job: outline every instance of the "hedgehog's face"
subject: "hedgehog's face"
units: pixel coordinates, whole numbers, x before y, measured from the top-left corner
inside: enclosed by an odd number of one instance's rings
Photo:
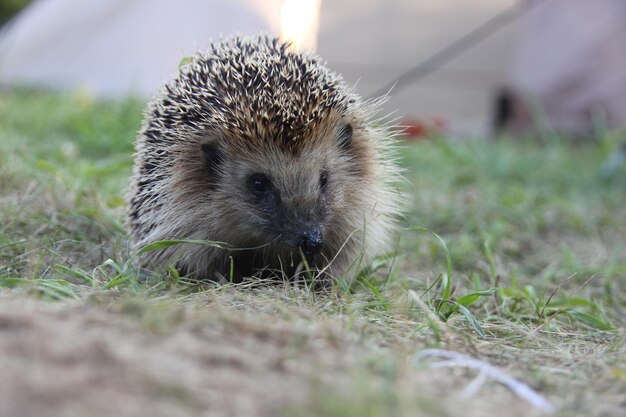
[[[252,209],[250,215],[249,220],[263,240],[271,241],[301,250],[304,255],[309,258],[319,254],[323,249],[327,213],[328,209],[328,175],[326,169],[310,167],[314,174],[300,172],[297,179],[299,184],[292,188],[284,180],[268,172],[254,172],[247,175],[242,184],[242,190],[247,196],[247,202]],[[316,182],[310,181],[313,176]]]
[[[257,246],[267,245],[298,256],[302,254],[310,260],[331,256],[339,248],[328,248],[327,237],[333,230],[333,219],[344,209],[351,177],[353,130],[351,124],[342,121],[334,123],[327,129],[318,130],[314,137],[307,138],[301,148],[296,151],[267,142],[265,146],[243,150],[217,149],[216,145],[204,144],[203,149],[204,161],[217,179],[213,193],[214,200],[225,211],[219,217],[231,219],[228,223],[232,226],[229,232],[233,241],[227,242],[234,245]]]
[[[253,38],[234,38],[215,43],[207,53],[200,53],[189,63],[182,66],[179,75],[164,87],[161,94],[149,105],[138,141],[130,199],[129,222],[133,244],[138,247],[163,239],[186,239],[224,242],[235,248],[251,250],[228,251],[202,245],[183,245],[149,253],[140,261],[145,265],[153,261],[164,264],[180,254],[180,268],[200,277],[210,277],[239,268],[242,274],[252,274],[267,267],[272,270],[286,266],[286,273],[298,271],[301,253],[311,259],[313,267],[329,266],[329,273],[344,273],[357,258],[366,259],[383,251],[388,245],[387,229],[392,225],[393,195],[384,182],[395,175],[384,151],[386,133],[371,121],[376,102],[365,103],[314,55],[296,52],[275,38],[262,36]]]

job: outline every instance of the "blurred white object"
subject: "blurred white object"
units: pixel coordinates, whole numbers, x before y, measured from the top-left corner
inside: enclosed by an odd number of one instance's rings
[[[130,94],[149,96],[156,93],[160,87],[176,70],[181,59],[208,48],[210,41],[229,34],[256,34],[262,31],[278,34],[280,0],[88,0],[38,0],[31,4],[6,27],[0,37],[0,84],[22,85],[73,89],[80,88],[99,96],[116,96]]]
[[[318,37],[321,0],[283,0],[281,8],[281,40],[289,41],[296,50],[306,50],[315,51]]]
[[[518,128],[536,125],[575,135],[586,135],[592,132],[594,127],[617,128],[626,126],[626,0],[526,0],[526,7],[532,7],[529,13],[522,18],[519,38],[515,49],[510,78],[510,85],[513,91],[522,101],[525,115],[516,114]]]

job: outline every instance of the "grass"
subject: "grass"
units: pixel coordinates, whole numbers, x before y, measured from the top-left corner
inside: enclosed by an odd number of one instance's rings
[[[599,168],[619,140],[605,131],[597,144],[571,146],[557,138],[546,143],[438,138],[404,145],[402,162],[406,169],[406,212],[391,273],[382,262],[368,266],[351,287],[337,286],[328,295],[285,284],[279,286],[192,284],[172,273],[164,277],[139,277],[128,252],[123,221],[124,191],[132,164],[132,140],[140,125],[143,102],[96,102],[85,96],[23,91],[0,92],[0,288],[0,348],[4,373],[6,415],[54,409],[57,415],[89,414],[162,415],[235,414],[308,416],[501,415],[538,415],[542,412],[499,382],[473,379],[483,371],[457,363],[450,368],[437,368],[437,360],[417,359],[427,347],[457,352],[496,367],[539,393],[554,406],[556,415],[624,415],[626,384],[626,168],[606,178]],[[60,376],[51,383],[39,375],[57,370]]]

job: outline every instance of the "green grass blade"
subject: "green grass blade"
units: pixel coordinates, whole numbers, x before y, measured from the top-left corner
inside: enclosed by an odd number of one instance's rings
[[[228,245],[224,243],[220,242],[216,242],[204,240],[191,240],[182,239],[178,240],[163,240],[151,243],[144,246],[137,251],[138,255],[150,252],[168,248],[172,246],[183,244],[189,244],[200,245],[224,249],[229,249]]]
[[[495,287],[490,289],[472,292],[458,298],[457,301],[460,304],[466,307],[469,307],[481,297],[491,297],[496,291]]]
[[[459,303],[455,301],[447,299],[439,299],[435,301],[437,301],[442,305],[446,304],[450,304],[452,306],[450,310],[446,316],[443,317],[446,321],[450,315],[454,312],[458,310],[466,319],[474,330],[482,337],[484,337],[484,332],[482,328],[478,322],[475,317],[466,307]]]
[[[491,249],[489,239],[486,239],[483,243],[483,247],[485,255],[488,261],[491,276],[493,285],[496,285],[497,273],[497,269],[496,269],[494,257]]]
[[[591,327],[599,330],[610,331],[615,331],[614,327],[605,321],[601,319],[582,312],[571,310],[573,311],[566,311],[566,315],[567,314],[577,320]]]
[[[83,271],[65,266],[66,265],[56,264],[54,267],[59,270],[72,276],[79,279],[84,282],[92,285],[93,287],[98,282]]]
[[[64,280],[52,280],[42,279],[37,281],[37,288],[45,293],[55,299],[60,299],[69,298],[77,300],[81,298],[76,293],[72,288],[71,284]]]
[[[130,277],[127,275],[117,275],[111,279],[108,283],[104,285],[104,289],[110,289],[120,287],[124,284],[128,283],[130,281]]]
[[[0,278],[0,287],[11,289],[13,289],[20,286],[25,286],[32,285],[32,280],[30,280],[22,278]]]
[[[421,232],[426,232],[431,234],[437,238],[441,245],[444,251],[446,259],[447,270],[447,274],[443,278],[444,287],[443,291],[442,298],[446,299],[450,298],[451,294],[452,268],[452,261],[451,257],[450,252],[446,243],[443,238],[436,233],[428,229],[423,227],[418,227],[416,226],[411,228],[411,230]]]

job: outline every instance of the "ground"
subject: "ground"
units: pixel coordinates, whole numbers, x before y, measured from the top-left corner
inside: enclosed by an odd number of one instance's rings
[[[620,137],[600,130],[596,143],[572,145],[555,135],[543,135],[543,141],[466,141],[435,137],[415,143],[399,142],[406,181],[399,185],[407,197],[396,254],[366,270],[351,287],[339,281],[329,292],[317,293],[302,285],[194,285],[173,273],[158,277],[138,277],[128,250],[123,222],[124,194],[132,162],[132,140],[140,124],[143,102],[131,101],[99,103],[82,94],[63,96],[49,93],[2,91],[0,95],[0,370],[0,415],[5,416],[196,416],[494,416],[498,415],[619,416],[626,414],[626,167],[610,173],[601,170],[602,161],[616,148]]]

